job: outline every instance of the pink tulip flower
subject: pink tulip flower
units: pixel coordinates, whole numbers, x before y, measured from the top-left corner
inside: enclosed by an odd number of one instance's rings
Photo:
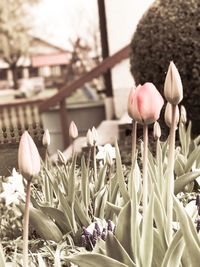
[[[18,164],[20,173],[24,176],[23,177],[30,181],[32,177],[38,174],[40,170],[40,156],[37,148],[33,140],[27,131],[25,131],[21,137],[19,145],[18,154]]]
[[[143,85],[138,85],[135,90],[135,93],[132,88],[132,90],[129,96],[128,111],[130,117],[134,120],[141,124],[147,124],[145,125],[151,124],[158,120],[160,115],[160,112],[163,106],[164,102],[164,101],[161,95],[153,84],[148,82]]]
[[[134,87],[132,87],[129,94],[128,101],[128,114],[132,119],[132,104],[133,100],[136,90],[136,88]]]

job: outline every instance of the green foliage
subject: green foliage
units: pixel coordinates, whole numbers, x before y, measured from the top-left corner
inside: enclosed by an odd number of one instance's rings
[[[156,0],[153,4],[143,16],[138,25],[131,42],[131,54],[130,58],[131,62],[131,71],[137,84],[141,83],[142,84],[148,81],[153,82],[162,93],[166,72],[170,61],[174,61],[180,73],[182,79],[184,91],[184,98],[183,103],[188,111],[188,117],[195,123],[193,130],[197,135],[200,131],[198,114],[200,113],[200,67],[199,63],[200,57],[199,53],[200,45],[200,37],[199,32],[200,28],[199,23],[200,16],[199,11],[199,0]]]
[[[181,123],[178,129],[180,137],[180,144],[176,147],[174,172],[175,180],[175,195],[167,196],[166,182],[169,148],[169,141],[162,142],[157,140],[155,153],[148,152],[148,202],[145,212],[141,206],[142,188],[142,174],[140,160],[141,151],[139,150],[131,167],[122,164],[119,148],[117,142],[115,143],[116,159],[115,166],[111,166],[105,163],[101,166],[92,162],[91,166],[97,166],[96,172],[86,162],[85,158],[81,157],[81,165],[78,167],[76,155],[67,163],[64,159],[58,163],[45,162],[40,177],[40,190],[33,190],[31,201],[33,205],[30,209],[30,222],[39,236],[43,238],[47,243],[52,242],[53,248],[48,244],[48,252],[44,249],[38,251],[36,263],[43,267],[49,257],[52,265],[59,266],[63,263],[69,266],[71,262],[81,267],[94,266],[157,267],[182,267],[189,266],[194,267],[198,266],[200,251],[200,240],[194,222],[196,215],[189,218],[179,200],[180,193],[185,192],[187,186],[191,184],[200,174],[200,138],[191,138],[191,124],[186,125]],[[113,221],[116,226],[114,231],[107,228],[102,239],[103,228],[98,236],[96,228],[92,228],[95,224],[105,220]],[[168,225],[167,214],[167,202],[170,196],[174,202],[174,211],[172,205],[173,222]],[[82,237],[85,233],[94,239],[89,239],[91,246],[82,248]],[[169,225],[172,230],[172,239],[168,237],[167,232]],[[0,260],[3,260],[3,253],[0,249]],[[186,200],[183,205],[188,205]],[[20,208],[23,212],[23,204]],[[86,251],[86,248],[93,251]]]

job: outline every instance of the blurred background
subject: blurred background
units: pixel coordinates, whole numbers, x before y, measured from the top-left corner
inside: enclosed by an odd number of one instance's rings
[[[44,128],[49,128],[52,139],[50,153],[54,154],[57,149],[64,150],[70,143],[68,132],[69,121],[74,120],[78,126],[80,135],[84,136],[88,128],[97,127],[105,120],[121,119],[127,108],[127,99],[130,89],[135,84],[130,72],[129,45],[139,20],[153,1],[149,0],[125,0],[121,1],[109,0],[72,0],[1,0],[0,5],[0,125],[1,129],[0,140],[2,144],[17,144],[24,129],[28,130],[36,141],[41,141]]]

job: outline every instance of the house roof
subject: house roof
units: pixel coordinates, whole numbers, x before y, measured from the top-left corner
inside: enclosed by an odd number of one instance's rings
[[[72,53],[68,50],[53,44],[39,37],[31,36],[32,39],[30,43],[29,52],[29,56],[21,56],[17,62],[17,66],[28,66],[32,65],[34,67],[48,66],[57,65],[61,65],[68,64],[71,54]],[[8,64],[2,59],[0,57],[0,69],[5,69],[9,68]]]
[[[70,51],[54,44],[53,44],[50,42],[39,37],[33,36],[30,37],[32,38],[31,40],[29,49],[29,53],[32,55],[43,54],[58,53],[62,52],[63,53],[70,53]]]
[[[32,66],[35,67],[49,66],[64,65],[69,63],[70,55],[70,54],[65,52],[61,52],[61,53],[50,54],[42,55],[33,55],[31,58]]]

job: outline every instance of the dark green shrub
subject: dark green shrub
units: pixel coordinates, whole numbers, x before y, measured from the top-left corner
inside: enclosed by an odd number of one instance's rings
[[[179,71],[182,79],[184,90],[184,99],[182,103],[187,109],[189,119],[192,119],[195,133],[200,133],[200,127],[199,123],[200,117],[200,0],[159,0],[161,1],[156,1],[144,15],[138,25],[135,33],[131,42],[131,71],[137,84],[146,82],[147,81],[153,82],[162,93],[166,72],[170,61],[173,60]]]

